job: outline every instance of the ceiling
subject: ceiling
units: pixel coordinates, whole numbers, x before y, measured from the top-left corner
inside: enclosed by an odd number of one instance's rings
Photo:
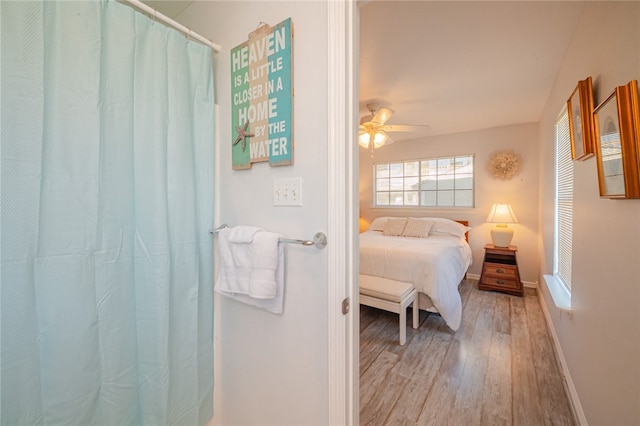
[[[584,4],[580,2],[540,1],[470,1],[391,1],[373,0],[360,6],[360,114],[365,115],[367,102],[373,101],[397,111],[387,124],[426,124],[432,126],[429,135],[463,132],[512,124],[535,122],[539,120]],[[394,140],[401,140],[403,134],[394,133]],[[423,135],[407,134],[404,139]]]
[[[395,133],[392,139],[399,140],[476,130],[513,124],[535,122],[539,120],[584,4],[579,1],[427,1],[365,0],[360,3],[360,116],[367,114],[366,104],[372,102],[396,110],[387,124],[431,125],[427,134]],[[144,1],[169,17],[176,18],[191,2],[183,0]]]

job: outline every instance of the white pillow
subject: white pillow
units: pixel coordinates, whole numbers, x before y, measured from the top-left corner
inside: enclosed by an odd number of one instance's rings
[[[466,232],[470,231],[472,228],[463,225],[453,220],[445,218],[439,217],[421,217],[418,219],[427,220],[433,222],[434,224],[430,232],[431,235],[445,234],[452,235],[458,237],[464,237]]]
[[[368,231],[380,231],[382,232],[386,223],[389,218],[390,217],[378,217],[373,220],[368,229]]]
[[[383,235],[388,236],[402,236],[405,225],[408,219],[404,217],[400,217],[398,218],[389,218],[386,222],[383,231]]]
[[[404,237],[427,238],[431,229],[435,223],[426,219],[416,218],[408,218],[407,222],[404,229],[403,234]]]
[[[452,235],[458,237],[464,237],[466,232],[472,229],[452,220],[444,218],[434,218],[427,218],[435,223],[430,232],[433,235],[441,234],[445,234]]]

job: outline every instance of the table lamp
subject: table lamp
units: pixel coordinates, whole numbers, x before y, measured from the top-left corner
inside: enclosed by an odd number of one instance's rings
[[[486,222],[495,223],[498,225],[491,229],[491,235],[493,244],[497,247],[508,247],[513,237],[513,230],[508,227],[507,223],[518,223],[517,219],[510,205],[505,203],[498,203],[494,204],[488,217]]]
[[[370,225],[370,223],[365,219],[361,217],[359,219],[359,232],[361,233],[367,231]]]

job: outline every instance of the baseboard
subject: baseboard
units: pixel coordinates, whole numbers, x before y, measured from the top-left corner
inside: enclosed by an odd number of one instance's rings
[[[538,298],[549,332],[551,336],[558,365],[563,376],[563,385],[568,396],[569,402],[574,418],[580,426],[587,426],[588,424],[574,384],[558,338],[544,297],[541,291],[538,291]]]

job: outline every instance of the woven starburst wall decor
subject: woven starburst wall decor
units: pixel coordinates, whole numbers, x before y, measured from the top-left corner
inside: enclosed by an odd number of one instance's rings
[[[516,176],[520,172],[522,160],[520,155],[513,150],[506,150],[502,151],[496,151],[491,154],[487,163],[487,170],[490,176],[495,179],[505,180],[509,180]]]

